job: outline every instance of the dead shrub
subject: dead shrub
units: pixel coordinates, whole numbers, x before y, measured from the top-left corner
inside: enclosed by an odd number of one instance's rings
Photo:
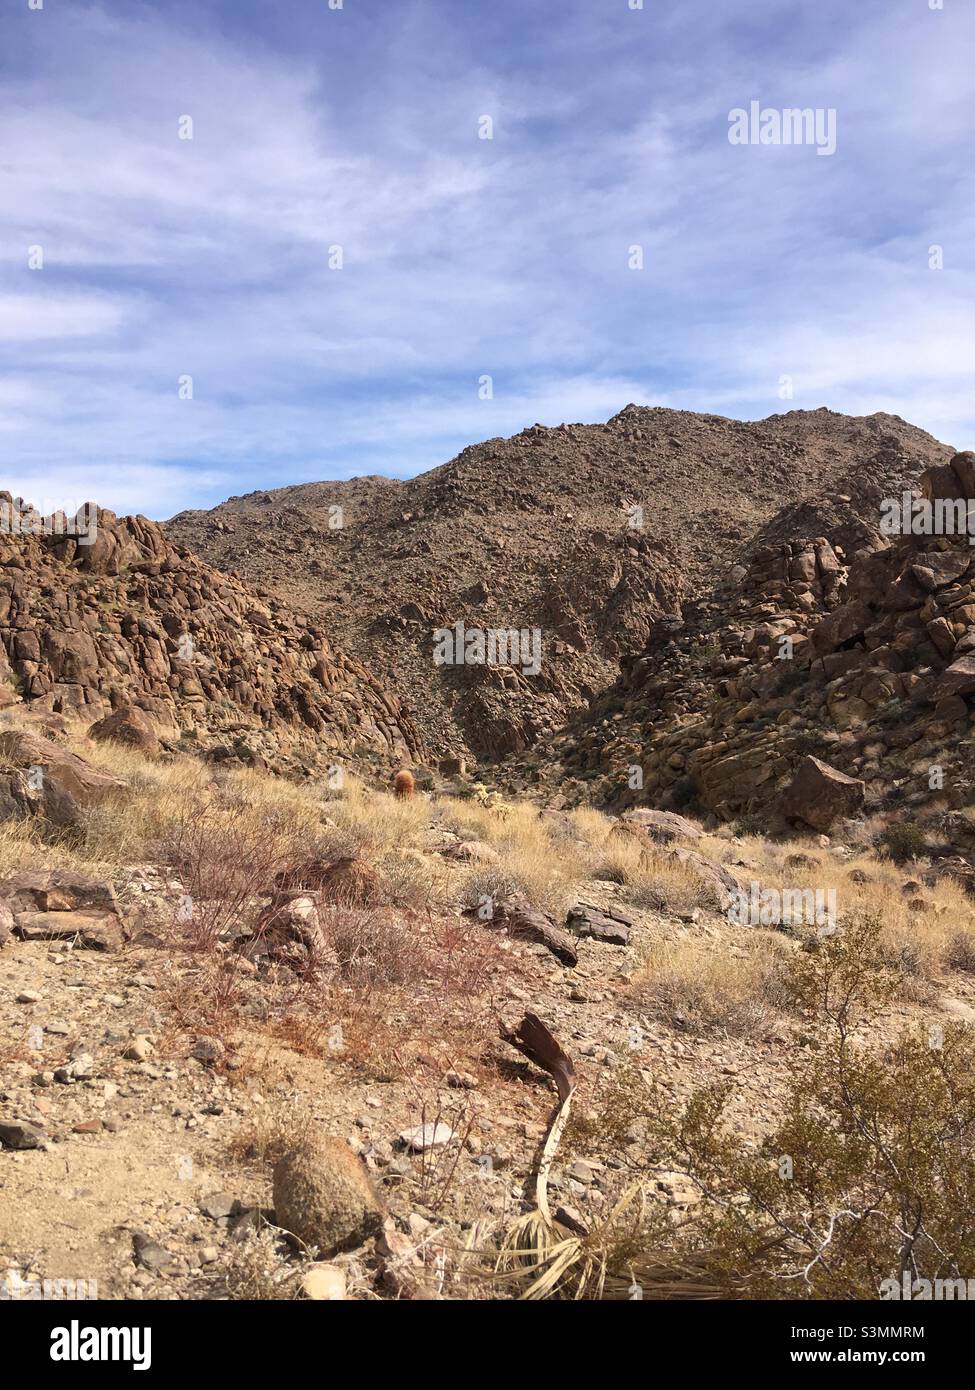
[[[296,859],[298,829],[283,809],[270,807],[262,813],[238,798],[222,806],[201,797],[187,802],[168,829],[160,849],[165,864],[178,872],[184,891],[174,911],[180,940],[201,949],[212,949],[229,930],[255,927],[260,907],[258,899],[270,889],[276,875]]]
[[[716,948],[712,941],[693,937],[654,945],[632,985],[634,995],[640,1004],[665,1019],[698,1034],[719,1033],[742,1037],[756,1036],[765,1029],[776,1012],[790,1007],[789,981],[792,952],[784,942],[771,934],[757,932],[746,948]]]
[[[325,933],[337,956],[343,977],[356,987],[365,988],[410,984],[422,979],[429,970],[428,957],[412,926],[394,910],[346,907],[323,909],[322,922]]]
[[[949,968],[970,973],[975,973],[975,934],[971,931],[959,930],[952,935],[947,944],[944,957],[945,963]]]

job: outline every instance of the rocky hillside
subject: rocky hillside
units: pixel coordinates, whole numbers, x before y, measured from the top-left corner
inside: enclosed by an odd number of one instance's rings
[[[880,499],[872,515],[858,518],[861,546],[849,557],[826,536],[756,548],[748,565],[691,612],[679,631],[656,631],[643,655],[625,662],[619,681],[555,743],[558,756],[534,769],[541,781],[564,788],[567,775],[597,800],[698,806],[724,820],[757,815],[767,822],[790,816],[792,776],[810,753],[863,784],[865,806],[896,820],[932,819],[954,847],[968,853],[975,841],[970,815],[975,793],[972,695],[975,691],[975,557],[966,535],[898,535],[891,543],[879,535]],[[966,452],[924,473],[920,494],[930,502],[975,499],[975,455]],[[643,770],[642,790],[626,783],[634,765]]]
[[[20,518],[0,532],[0,699],[7,707],[24,701],[31,709],[98,719],[131,704],[144,711],[159,734],[211,750],[211,754],[286,765],[332,758],[372,761],[382,770],[422,753],[418,735],[393,696],[363,666],[332,650],[323,626],[272,597],[260,597],[238,579],[221,574],[166,537],[158,525],[142,517],[121,517],[93,507],[94,528],[49,524],[15,507],[9,494],[0,494],[5,516]]]
[[[168,523],[168,534],[222,569],[267,588],[285,606],[328,628],[342,647],[397,693],[434,757],[474,757],[482,766],[541,747],[616,680],[621,665],[663,645],[688,613],[695,623],[715,584],[766,546],[810,534],[842,532],[851,547],[868,540],[857,518],[868,511],[863,498],[913,482],[925,467],[946,461],[951,451],[894,415],[851,418],[825,410],[794,412],[751,423],[676,411],[628,406],[604,425],[535,426],[513,437],[476,444],[442,467],[405,482],[376,478],[307,484],[230,499],[210,512],[184,512]],[[541,629],[543,658],[537,675],[512,666],[435,666],[432,633],[459,622],[487,629]],[[733,583],[714,603],[738,603]]]

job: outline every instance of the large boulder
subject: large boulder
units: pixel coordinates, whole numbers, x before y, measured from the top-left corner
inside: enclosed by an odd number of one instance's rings
[[[800,763],[792,780],[782,793],[779,809],[789,821],[800,821],[814,829],[823,832],[828,830],[836,820],[860,815],[864,807],[865,787],[864,781],[850,777],[809,754]]]
[[[650,839],[660,844],[668,844],[678,840],[693,840],[701,838],[701,831],[690,821],[676,813],[648,808],[636,808],[623,813],[622,823],[627,827],[635,826],[646,832]]]
[[[120,792],[127,785],[123,780],[97,769],[88,762],[51,740],[29,731],[15,729],[0,731],[0,818],[20,818],[39,813],[54,826],[63,827],[77,823],[85,808]]]
[[[383,1210],[362,1163],[345,1142],[335,1137],[327,1136],[321,1139],[308,1139],[283,1155],[276,1164],[273,1173],[273,1198],[276,1222],[326,1259],[340,1251],[357,1247],[382,1230]]]
[[[148,757],[155,758],[160,753],[160,744],[152,721],[143,709],[127,703],[115,710],[109,715],[93,724],[88,732],[90,737],[97,741],[107,740],[117,742],[136,748]]]

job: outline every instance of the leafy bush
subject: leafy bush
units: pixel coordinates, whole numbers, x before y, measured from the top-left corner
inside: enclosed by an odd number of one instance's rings
[[[791,1063],[790,1091],[781,1121],[755,1150],[722,1126],[731,1085],[716,1086],[697,1093],[677,1120],[669,1119],[669,1099],[660,1096],[654,1122],[657,1140],[675,1165],[695,1180],[706,1194],[698,1216],[678,1237],[684,1252],[703,1259],[712,1277],[727,1290],[753,1298],[877,1299],[886,1280],[968,1279],[975,1266],[975,1033],[959,1023],[906,1032],[883,1056],[865,1046],[859,1025],[877,1015],[891,998],[891,984],[883,968],[878,919],[865,916],[845,926],[813,953],[800,955],[794,985],[797,1002],[806,1009],[814,1047],[809,1055],[796,1054]]]
[[[882,833],[880,839],[881,848],[896,862],[901,863],[925,856],[928,848],[925,833],[922,828],[912,823],[896,822],[887,826]]]

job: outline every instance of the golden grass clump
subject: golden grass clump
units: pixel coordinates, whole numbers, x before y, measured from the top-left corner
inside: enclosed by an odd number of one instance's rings
[[[788,982],[794,949],[783,937],[760,929],[749,929],[736,946],[699,936],[685,936],[652,944],[631,984],[631,993],[641,1006],[670,1022],[677,1021],[693,1033],[747,1037],[760,1035],[790,1002]]]

